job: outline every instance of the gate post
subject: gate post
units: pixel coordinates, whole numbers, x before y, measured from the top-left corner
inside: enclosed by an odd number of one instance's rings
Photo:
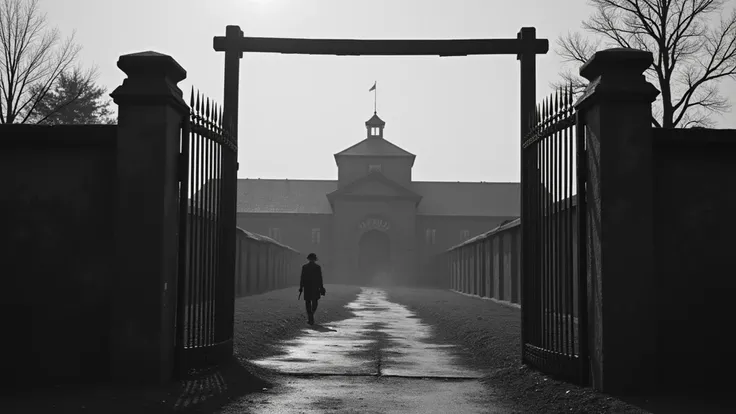
[[[659,91],[645,79],[643,73],[653,62],[652,53],[631,49],[610,49],[598,52],[580,69],[580,74],[591,82],[575,105],[586,125],[587,157],[584,161],[587,186],[585,203],[586,213],[588,296],[588,338],[593,387],[611,393],[641,392],[656,381],[656,299],[653,239],[652,117],[651,106]]]
[[[172,377],[174,365],[175,319],[178,254],[179,167],[178,163],[181,127],[184,118],[190,112],[176,84],[186,78],[186,72],[172,57],[154,52],[145,52],[120,56],[117,65],[128,77],[110,95],[119,107],[117,144],[115,234],[116,274],[112,281],[110,343],[112,379],[121,382],[133,382],[164,383]]]

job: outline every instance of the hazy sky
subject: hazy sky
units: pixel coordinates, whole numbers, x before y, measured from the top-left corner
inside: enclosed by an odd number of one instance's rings
[[[245,54],[241,62],[239,141],[240,178],[336,179],[337,172],[333,155],[366,137],[364,122],[373,115],[373,94],[367,90],[378,81],[378,114],[387,123],[384,138],[417,155],[413,176],[416,181],[487,181],[504,182],[519,181],[519,64],[514,56],[453,57],[351,57]],[[217,102],[222,102],[224,54],[212,50],[212,37],[224,35],[226,25],[239,25],[247,36],[323,38],[389,39],[514,38],[521,27],[535,26],[538,37],[550,39],[550,53],[538,57],[537,96],[540,100],[551,92],[550,83],[557,80],[561,61],[554,52],[556,37],[577,28],[592,11],[584,0],[120,0],[40,0],[50,22],[68,36],[75,29],[77,41],[82,45],[81,63],[100,67],[100,84],[112,91],[125,77],[115,64],[120,55],[150,50],[171,55],[187,70],[187,79],[179,84],[188,98],[192,84]],[[721,128],[736,128],[736,110],[717,119]],[[724,93],[736,97],[736,82],[724,83]]]

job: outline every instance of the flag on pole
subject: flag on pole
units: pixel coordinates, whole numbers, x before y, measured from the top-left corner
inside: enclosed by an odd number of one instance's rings
[[[370,91],[368,92],[373,91],[376,89],[376,82],[374,82],[374,85],[368,90]]]

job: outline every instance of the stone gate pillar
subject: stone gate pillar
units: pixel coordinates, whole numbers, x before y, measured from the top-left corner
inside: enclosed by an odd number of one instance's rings
[[[580,74],[591,82],[575,106],[586,123],[587,149],[587,189],[586,199],[589,344],[591,363],[592,384],[597,389],[613,393],[635,392],[644,389],[653,382],[656,375],[656,300],[652,218],[653,211],[652,142],[652,119],[651,104],[659,93],[654,86],[646,81],[643,73],[653,62],[652,53],[630,49],[610,49],[598,52],[580,69]]]
[[[181,125],[189,110],[176,83],[186,78],[185,71],[172,57],[154,52],[143,52],[119,57],[118,66],[128,77],[111,95],[119,109],[118,119],[115,229],[116,269],[112,284],[111,369],[113,381],[139,383],[160,383],[168,381],[173,374],[178,240],[178,162]]]

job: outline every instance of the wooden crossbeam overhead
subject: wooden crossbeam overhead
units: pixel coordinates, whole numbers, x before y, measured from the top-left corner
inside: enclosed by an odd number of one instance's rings
[[[350,56],[390,56],[401,55],[410,56],[414,55],[455,56],[509,54],[514,55],[526,52],[537,54],[546,54],[549,49],[549,41],[545,39],[522,40],[517,38],[503,39],[464,39],[442,40],[369,40],[335,39],[273,38],[259,37],[231,37],[219,36],[214,38],[213,45],[215,51],[231,51],[265,53],[325,55]]]

